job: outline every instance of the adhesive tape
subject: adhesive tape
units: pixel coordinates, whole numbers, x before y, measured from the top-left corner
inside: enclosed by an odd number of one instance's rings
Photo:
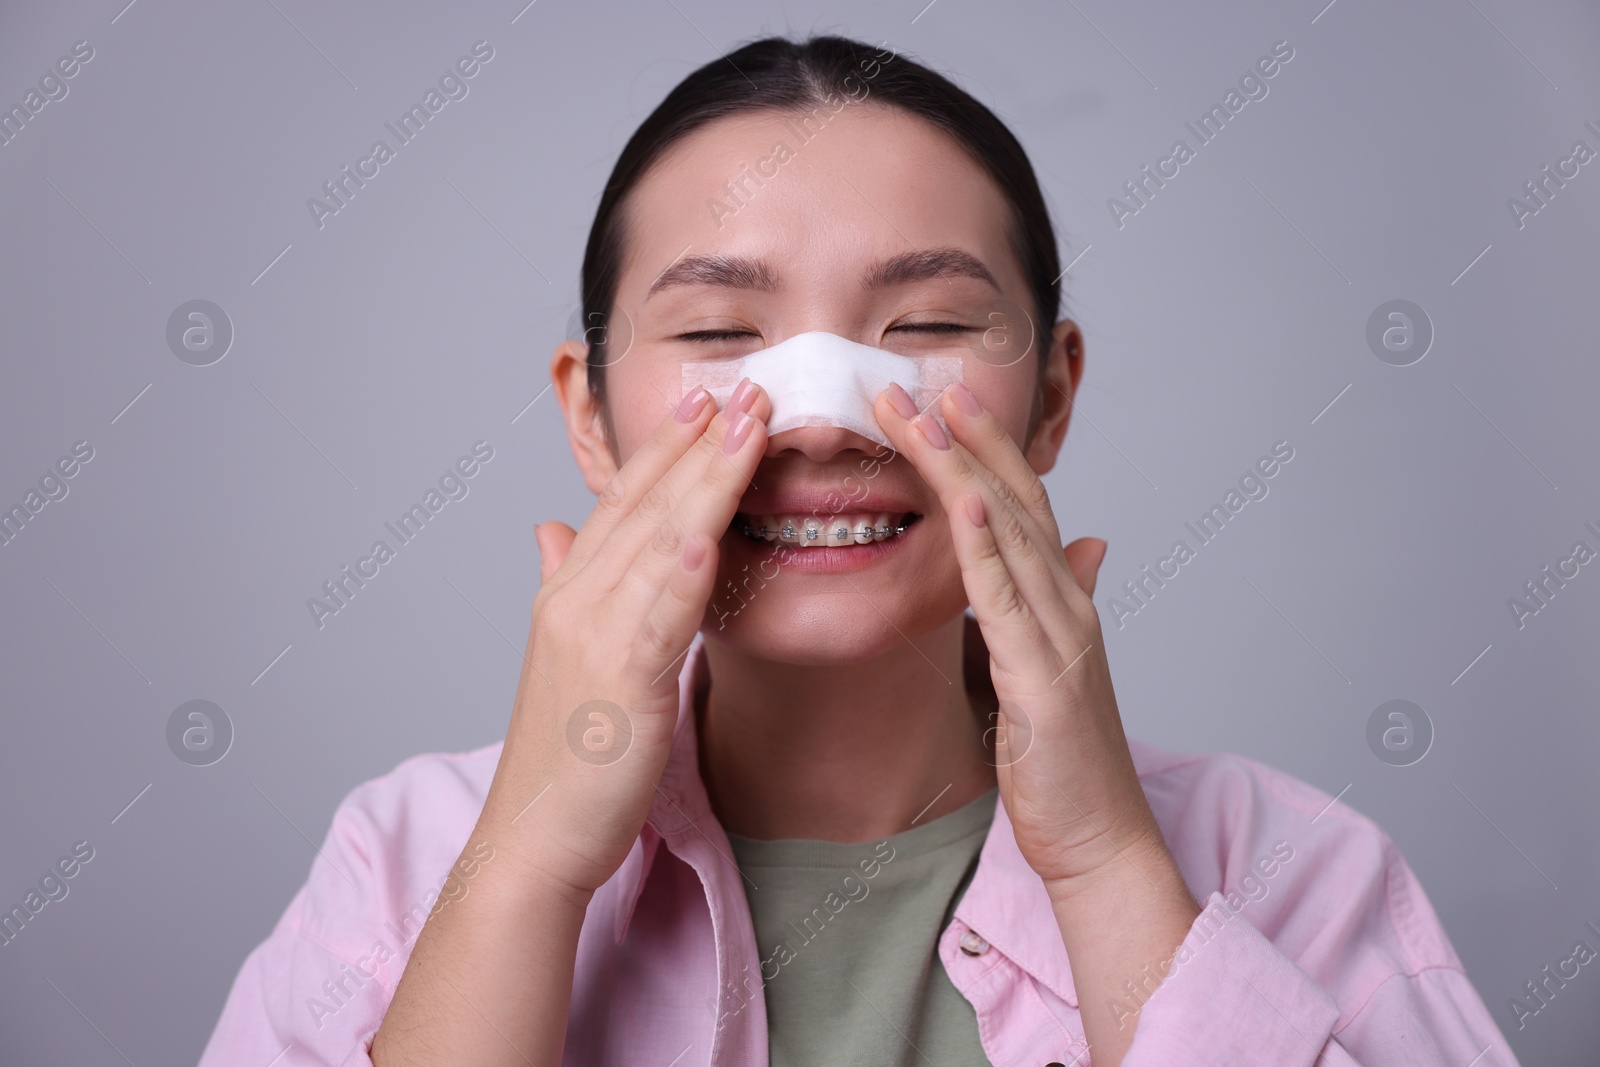
[[[734,360],[689,361],[682,365],[681,396],[701,385],[724,407],[738,382],[746,376],[766,390],[774,408],[768,426],[769,436],[802,426],[840,426],[883,446],[892,447],[873,414],[874,398],[891,383],[899,383],[920,409],[928,409],[948,385],[962,380],[963,360],[960,356],[906,356],[858,343],[832,333],[814,331],[798,334],[770,347]],[[934,415],[943,426],[944,421],[935,408]]]

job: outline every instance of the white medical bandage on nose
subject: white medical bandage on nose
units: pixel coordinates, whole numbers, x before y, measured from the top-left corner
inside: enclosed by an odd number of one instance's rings
[[[769,436],[802,426],[840,426],[885,447],[892,447],[873,413],[875,397],[892,383],[900,384],[920,409],[928,409],[947,385],[962,380],[963,360],[960,356],[906,356],[855,342],[828,332],[810,331],[739,359],[690,361],[682,365],[682,394],[702,385],[724,407],[740,379],[746,377],[767,390],[773,409],[768,425]],[[944,423],[935,408],[934,417]]]

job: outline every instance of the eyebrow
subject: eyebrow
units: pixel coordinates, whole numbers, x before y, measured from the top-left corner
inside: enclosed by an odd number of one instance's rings
[[[779,277],[769,264],[755,258],[712,254],[683,257],[664,270],[650,286],[645,299],[674,286],[701,285],[776,293],[781,287]],[[959,248],[943,247],[906,252],[875,262],[863,274],[861,282],[864,289],[876,289],[935,278],[966,277],[982,281],[998,292],[1000,288],[989,269],[976,256]]]

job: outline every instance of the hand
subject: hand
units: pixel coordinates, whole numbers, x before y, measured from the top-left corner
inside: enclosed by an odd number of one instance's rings
[[[941,430],[931,411],[919,414],[906,392],[895,385],[878,397],[874,411],[895,448],[912,462],[943,503],[968,597],[989,649],[991,677],[1000,704],[997,784],[1022,854],[1052,892],[1065,891],[1121,863],[1172,863],[1135,771],[1115,699],[1098,616],[1091,598],[1106,542],[1085,537],[1063,548],[1045,487],[1003,426],[959,383],[946,390],[937,402],[955,440]]]
[[[541,551],[541,587],[534,602],[524,665],[506,740],[479,826],[545,885],[584,899],[610,878],[625,858],[642,828],[667,761],[679,710],[678,665],[703,620],[717,572],[718,542],[726,531],[766,446],[770,401],[757,385],[742,383],[723,413],[703,390],[697,390],[614,475],[580,530],[552,521],[535,528]]]

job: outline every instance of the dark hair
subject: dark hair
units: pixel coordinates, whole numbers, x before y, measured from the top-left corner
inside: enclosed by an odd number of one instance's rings
[[[1048,332],[1060,312],[1059,259],[1049,213],[1028,157],[1014,135],[992,111],[942,75],[908,58],[842,36],[820,35],[799,42],[775,36],[757,40],[695,70],[675,86],[628,140],[601,195],[582,266],[582,322],[607,324],[622,270],[626,237],[622,207],[628,195],[664,151],[689,134],[724,116],[764,109],[811,111],[837,95],[856,97],[849,85],[866,83],[869,91],[863,96],[922,117],[953,137],[992,178],[1012,208],[1011,244],[1032,292],[1041,369]],[[588,384],[597,402],[604,403],[607,329],[584,331],[589,342]]]

